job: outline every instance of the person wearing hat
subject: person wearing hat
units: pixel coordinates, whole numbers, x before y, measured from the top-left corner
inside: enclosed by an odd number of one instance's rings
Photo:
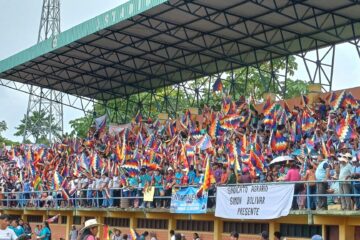
[[[349,163],[347,158],[343,157],[341,157],[338,159],[340,163],[340,169],[339,180],[342,181],[346,181],[350,179],[352,171],[352,167]],[[352,206],[351,197],[347,196],[341,196],[341,204],[342,210],[351,210]],[[351,186],[350,182],[340,182],[340,194],[351,194]]]
[[[85,220],[84,227],[79,231],[81,232],[81,236],[80,236],[79,240],[96,240],[96,237],[98,233],[98,228],[100,224],[98,223],[96,219],[90,219],[86,221]]]

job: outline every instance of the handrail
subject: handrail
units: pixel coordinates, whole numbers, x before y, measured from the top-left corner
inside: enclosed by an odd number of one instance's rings
[[[121,200],[127,199],[132,202],[136,200],[143,203],[143,197],[141,193],[144,187],[139,187],[128,188],[124,187],[120,188],[92,189],[78,189],[65,200],[61,193],[62,189],[56,190],[34,191],[29,192],[25,191],[18,192],[14,191],[10,192],[0,192],[0,206],[17,209],[33,205],[40,208],[59,208],[62,203],[74,209],[89,207],[101,207],[100,202],[103,202],[103,207],[119,207]],[[233,186],[270,185],[303,184],[306,189],[306,193],[298,193],[294,194],[294,197],[306,197],[306,209],[310,211],[314,206],[312,205],[315,200],[314,198],[325,197],[355,197],[360,198],[360,194],[352,193],[341,194],[337,193],[311,193],[310,188],[312,183],[318,184],[323,183],[356,184],[360,184],[360,180],[356,179],[350,180],[338,180],[316,181],[292,181],[270,182],[264,182],[218,185],[213,185],[209,193],[209,199],[214,199],[216,204],[216,188],[219,186]],[[161,196],[160,195],[158,190],[154,195],[154,199],[153,203],[161,201],[167,201],[167,207],[170,206],[171,195]],[[198,187],[200,185],[174,185],[173,188]],[[48,193],[46,200],[40,198],[43,193]],[[163,186],[150,186],[156,189],[163,189]],[[114,201],[119,201],[116,206],[114,206]]]

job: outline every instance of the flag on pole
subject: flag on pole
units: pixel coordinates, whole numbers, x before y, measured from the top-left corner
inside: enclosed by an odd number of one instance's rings
[[[218,79],[214,82],[213,87],[213,92],[221,92],[223,89],[223,85],[221,79],[222,78],[216,78]]]
[[[47,223],[52,223],[57,222],[60,215],[61,214],[58,214],[46,220]]]
[[[105,129],[106,125],[107,116],[106,114],[100,117],[95,119],[95,124],[96,130],[98,133],[102,133]]]
[[[132,228],[130,228],[130,232],[131,240],[137,240],[139,238],[139,234]]]

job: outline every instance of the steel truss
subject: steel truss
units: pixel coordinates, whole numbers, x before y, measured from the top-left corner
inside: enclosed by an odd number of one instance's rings
[[[267,91],[276,91],[280,97],[286,97],[289,74],[289,56],[297,55],[303,59],[311,83],[320,83],[324,90],[331,90],[335,55],[335,44],[353,39],[355,45],[359,46],[358,38],[360,34],[358,17],[346,15],[347,11],[356,3],[352,1],[342,1],[343,5],[336,6],[330,9],[321,5],[311,4],[307,1],[261,1],[257,0],[223,2],[226,7],[218,8],[214,7],[215,1],[210,1],[196,0],[192,1],[172,0],[164,3],[157,9],[139,14],[114,27],[107,27],[85,38],[73,42],[58,50],[49,52],[28,63],[25,68],[6,71],[5,75],[10,79],[45,88],[57,90],[76,97],[80,102],[89,100],[104,105],[111,111],[114,122],[126,122],[139,111],[146,116],[155,117],[153,112],[166,112],[173,118],[189,106],[201,108],[204,103],[211,105],[214,97],[211,90],[213,81],[221,77],[227,85],[228,93],[236,99],[249,89],[250,70],[256,69],[258,75]],[[190,16],[180,24],[168,16],[175,12],[182,16]],[[235,11],[250,7],[261,10],[248,15]],[[274,24],[269,17],[274,15],[285,21]],[[238,81],[235,69],[240,69],[245,79]],[[201,28],[209,23],[209,29]],[[270,67],[262,68],[264,62]],[[45,99],[50,97],[37,93]]]

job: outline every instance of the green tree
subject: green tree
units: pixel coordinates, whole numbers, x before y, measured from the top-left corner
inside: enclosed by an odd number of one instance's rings
[[[112,100],[102,104],[95,104],[94,109],[94,114],[89,114],[84,117],[70,121],[70,124],[77,136],[82,137],[86,136],[88,129],[92,124],[94,119],[106,113],[109,118],[109,122],[124,123],[129,122],[140,110],[145,118],[157,118],[159,113],[168,112],[169,116],[173,118],[177,117],[183,112],[190,107],[197,107],[201,108],[206,105],[218,110],[221,108],[221,104],[222,94],[212,92],[212,86],[217,78],[216,76],[200,78],[183,84],[168,86],[149,92],[145,92],[132,95],[128,98],[129,101],[118,99]],[[262,102],[264,92],[274,92],[278,97],[285,98],[293,98],[307,93],[308,83],[302,80],[293,79],[297,66],[295,57],[289,56],[286,63],[286,58],[281,58],[262,63],[257,67],[245,67],[229,72],[223,73],[221,77],[226,79],[222,81],[224,90],[234,98],[232,99],[237,99],[241,96],[247,97],[252,96],[258,102]],[[284,77],[286,67],[287,71],[286,82]],[[109,108],[104,108],[105,104]]]
[[[0,135],[2,135],[2,133],[8,129],[7,126],[6,122],[3,120],[4,121],[0,121]]]
[[[89,115],[87,115],[84,117],[75,119],[70,121],[69,123],[71,127],[73,130],[71,134],[69,135],[74,136],[75,136],[83,138],[87,136],[87,131],[88,133],[89,128],[92,124],[92,122],[93,118]]]
[[[3,120],[4,121],[0,121],[0,144],[2,145],[3,143],[8,146],[20,144],[17,142],[15,142],[8,139],[3,136],[2,137],[2,133],[8,129],[6,122]]]
[[[54,124],[50,126],[50,122],[54,122],[54,117],[48,114],[47,115],[45,111],[38,112],[40,111],[35,111],[29,118],[27,124],[28,122],[29,127],[26,133],[26,135],[31,134],[34,138],[34,143],[37,143],[48,144],[47,136],[49,127],[50,127],[51,131],[52,136],[60,137],[60,133],[61,129],[60,127]],[[24,115],[23,120],[22,118],[21,122],[16,128],[15,136],[23,136],[25,129],[26,119],[26,115]],[[29,140],[31,139],[26,139]]]

